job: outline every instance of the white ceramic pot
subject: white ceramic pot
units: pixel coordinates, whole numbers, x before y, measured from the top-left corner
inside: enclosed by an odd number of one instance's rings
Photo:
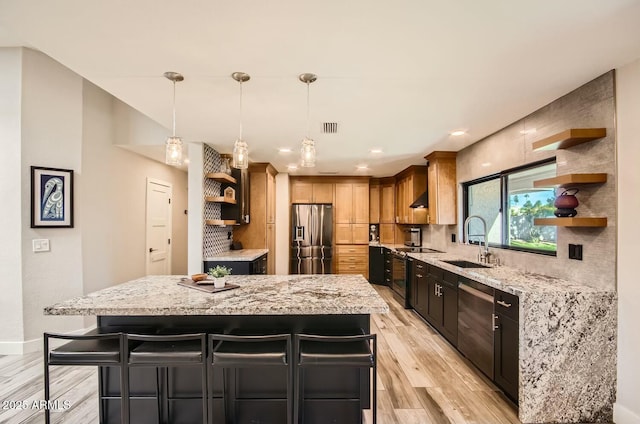
[[[224,277],[220,277],[216,278],[214,277],[213,279],[215,288],[224,288],[225,286],[226,278]]]

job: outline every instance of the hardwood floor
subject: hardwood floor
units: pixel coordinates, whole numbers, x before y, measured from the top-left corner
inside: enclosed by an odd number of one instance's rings
[[[378,334],[378,424],[498,424],[519,423],[516,412],[494,385],[478,372],[452,347],[412,311],[403,309],[392,297],[389,288],[375,286],[391,308],[390,314],[373,316],[371,330]],[[0,424],[44,423],[43,411],[32,408],[33,402],[43,399],[42,354],[0,356]],[[62,413],[52,413],[53,423],[80,424],[96,423],[98,419],[98,383],[96,367],[52,367],[52,397],[71,402],[70,408]],[[9,401],[26,403],[26,409],[6,408]],[[366,412],[365,421],[370,423],[370,411]]]

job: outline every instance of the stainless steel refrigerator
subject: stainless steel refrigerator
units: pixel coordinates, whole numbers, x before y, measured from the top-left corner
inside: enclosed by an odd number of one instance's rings
[[[333,209],[331,204],[293,204],[291,216],[292,224],[292,235],[290,257],[290,274],[329,274],[332,270],[332,243],[333,221]]]

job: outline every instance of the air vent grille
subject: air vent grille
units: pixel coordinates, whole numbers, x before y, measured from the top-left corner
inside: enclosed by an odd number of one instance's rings
[[[324,122],[322,125],[322,133],[327,134],[333,134],[337,133],[338,129],[338,123],[336,122]]]

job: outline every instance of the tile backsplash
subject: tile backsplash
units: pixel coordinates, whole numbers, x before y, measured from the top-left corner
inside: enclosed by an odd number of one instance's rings
[[[232,227],[224,227],[212,226],[204,224],[203,229],[203,258],[205,258],[224,253],[230,250],[230,245],[232,238],[228,240],[228,233],[233,231]],[[204,146],[203,167],[203,180],[204,196],[220,196],[221,184],[217,182],[205,177],[207,173],[220,171],[222,163],[220,155],[216,150],[205,144]],[[209,219],[221,219],[221,203],[204,202],[203,211],[203,221]]]

